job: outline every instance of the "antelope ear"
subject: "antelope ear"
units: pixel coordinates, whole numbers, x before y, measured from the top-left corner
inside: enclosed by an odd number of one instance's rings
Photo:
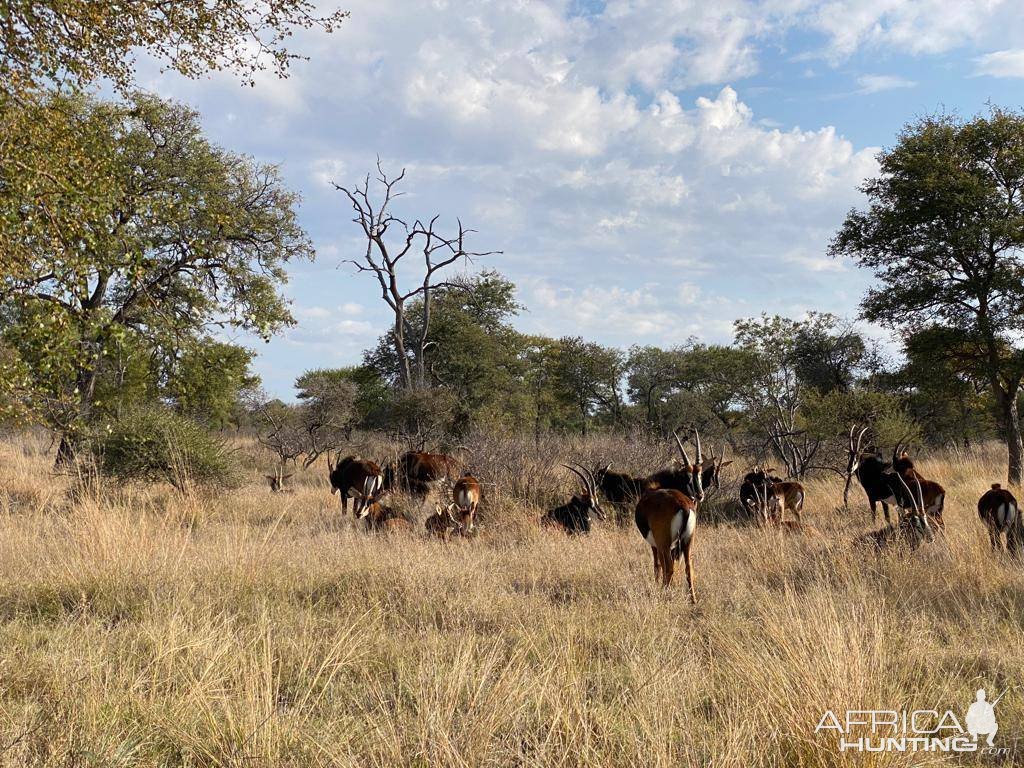
[[[733,464],[733,460],[730,460],[722,462],[720,466],[723,467]]]

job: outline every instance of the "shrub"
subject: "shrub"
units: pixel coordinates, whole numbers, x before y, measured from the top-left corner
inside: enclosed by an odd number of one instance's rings
[[[130,412],[111,425],[106,435],[98,441],[101,468],[103,473],[123,481],[137,480],[169,482],[180,491],[194,485],[229,487],[237,484],[239,478],[227,449],[200,425],[165,408],[150,408]]]

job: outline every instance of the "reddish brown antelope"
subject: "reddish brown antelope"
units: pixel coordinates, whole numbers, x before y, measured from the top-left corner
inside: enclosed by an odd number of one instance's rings
[[[366,531],[379,532],[394,532],[411,529],[414,521],[403,513],[389,506],[382,504],[380,500],[388,492],[378,486],[373,491],[367,490],[370,486],[369,480],[363,490],[351,489],[349,495],[353,498],[355,514],[358,520],[365,520]]]
[[[458,522],[464,534],[474,533],[476,512],[481,498],[481,487],[478,481],[467,472],[455,483],[452,489],[452,497]]]
[[[902,477],[905,486],[913,485],[912,481],[916,479],[919,484],[926,511],[935,524],[942,528],[944,524],[943,516],[945,493],[945,489],[939,483],[927,479],[918,472],[906,449],[910,447],[903,443],[904,438],[899,441],[893,451],[892,467],[894,472]]]
[[[697,522],[697,502],[681,492],[673,489],[659,489],[648,493],[638,502],[635,512],[635,521],[641,535],[652,548],[655,578],[666,587],[671,583],[675,560],[683,555],[691,602],[696,603],[692,566],[691,549]],[[697,478],[701,474],[697,465]]]
[[[1018,551],[1024,543],[1024,527],[1019,514],[1017,501],[1013,494],[996,483],[978,500],[978,512],[980,518],[987,528],[991,545],[993,550],[1003,549],[1005,536],[1005,548],[1011,551]]]
[[[770,474],[775,470],[770,467],[755,467],[744,478],[740,491],[741,503],[748,512],[765,523],[780,523],[784,518],[786,510],[792,511],[798,522],[802,521],[802,510],[805,498],[805,492],[801,483],[794,481],[785,481]]]
[[[757,475],[753,472],[747,475],[745,485],[750,496],[745,500],[744,504],[761,526],[778,529],[787,533],[820,537],[820,532],[799,520],[784,520],[784,511],[786,507],[786,491],[778,487],[785,484],[772,482],[772,478],[766,474],[770,468]]]

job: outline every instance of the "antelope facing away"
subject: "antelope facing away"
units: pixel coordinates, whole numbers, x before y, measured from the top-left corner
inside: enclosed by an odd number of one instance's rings
[[[696,603],[692,565],[691,549],[697,522],[697,501],[675,489],[660,489],[646,493],[638,503],[635,512],[635,521],[640,534],[652,548],[655,578],[666,587],[671,583],[675,560],[683,556],[691,603]]]
[[[924,543],[935,541],[935,531],[926,510],[920,479],[912,478],[916,493],[911,491],[901,474],[894,473],[898,483],[902,485],[903,495],[909,502],[909,508],[904,508],[904,514],[895,526],[888,525],[877,531],[871,532],[859,538],[858,543],[872,545],[880,550],[895,547],[908,549],[914,551]]]
[[[980,518],[987,528],[991,545],[993,550],[1007,549],[1011,551],[1019,551],[1024,543],[1024,524],[1021,519],[1017,502],[1013,494],[996,483],[978,500],[978,512]],[[1003,541],[1005,536],[1005,546]]]
[[[481,498],[481,487],[478,481],[470,474],[466,473],[455,483],[452,489],[453,504],[458,522],[465,534],[474,533],[476,512]]]
[[[604,520],[604,514],[598,501],[596,479],[592,473],[580,464],[578,468],[570,465],[562,465],[578,476],[582,485],[581,493],[572,497],[567,503],[548,511],[541,519],[541,524],[561,527],[567,534],[585,534],[590,532],[592,525],[591,514]]]

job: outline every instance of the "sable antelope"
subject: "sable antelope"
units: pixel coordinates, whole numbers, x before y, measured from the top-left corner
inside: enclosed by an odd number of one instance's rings
[[[871,545],[880,550],[892,547],[906,548],[914,552],[922,543],[935,541],[935,533],[925,506],[921,483],[918,478],[912,478],[916,493],[912,492],[903,477],[897,473],[893,473],[898,483],[902,486],[903,496],[910,500],[909,507],[904,507],[904,512],[896,526],[886,526],[877,531],[871,532],[859,538],[856,543]]]
[[[597,485],[593,473],[580,465],[579,469],[569,465],[562,465],[579,477],[583,487],[581,493],[572,497],[569,502],[565,504],[548,511],[541,519],[541,524],[559,526],[567,533],[572,534],[582,534],[590,532],[592,525],[591,517],[592,513],[602,520],[605,516],[600,507],[596,489]]]
[[[366,531],[389,532],[412,529],[414,521],[407,515],[381,503],[380,499],[388,492],[381,487],[380,476],[368,477],[362,490],[354,488],[350,490],[349,495],[354,499],[354,512],[357,520],[365,520]]]
[[[645,478],[635,477],[626,473],[611,471],[611,462],[602,467],[596,468],[593,472],[597,485],[606,499],[613,504],[630,502],[640,498],[647,489],[647,482]]]
[[[913,462],[906,451],[907,447],[901,438],[894,449],[892,464],[893,471],[904,479],[904,487],[910,486],[912,480],[918,480],[926,512],[939,527],[944,526],[943,517],[945,490],[939,483],[927,479],[917,471]]]
[[[426,496],[429,492],[432,484],[440,480],[452,477],[457,470],[457,462],[453,457],[443,454],[409,451],[394,461],[388,462],[384,468],[383,487],[388,490],[403,489],[415,495]]]
[[[696,503],[704,500],[703,471],[703,456],[699,431],[693,430],[697,455],[696,463],[692,462],[676,430],[672,433],[683,460],[682,463],[671,469],[665,469],[654,473],[648,479],[648,484],[651,490],[657,489],[676,490],[684,494]]]
[[[696,603],[693,579],[691,549],[697,521],[697,502],[679,491],[672,489],[659,489],[648,493],[639,500],[635,512],[635,521],[641,535],[652,548],[655,577],[666,587],[671,583],[675,560],[683,555],[691,602]]]
[[[283,492],[289,490],[285,486],[286,481],[290,479],[293,475],[293,473],[283,474],[279,473],[274,475],[264,475],[272,492]]]
[[[796,481],[787,481],[770,474],[774,468],[766,467],[756,467],[745,475],[740,490],[741,505],[751,514],[761,518],[763,522],[781,522],[787,509],[793,512],[798,522],[802,520],[802,509],[805,498],[805,492],[802,484]]]
[[[1004,549],[1003,537],[1005,536],[1005,548],[1014,551],[1018,550],[1024,542],[1024,526],[1018,513],[1018,504],[1013,494],[996,483],[978,500],[978,509],[979,517],[988,529],[992,550]]]
[[[770,469],[761,472],[759,476],[752,472],[747,475],[748,491],[751,495],[744,504],[762,526],[770,526],[794,534],[805,534],[821,536],[816,530],[806,525],[800,520],[787,520],[783,519],[786,502],[785,490],[778,487],[785,483],[775,483],[767,473]],[[792,484],[799,486],[799,482]]]
[[[712,455],[702,463],[702,487],[706,490],[713,489],[721,489],[720,474],[723,467],[733,464],[733,460],[725,461],[727,445],[723,443],[721,456],[717,458],[712,449]]]
[[[452,495],[458,522],[464,534],[468,534],[474,531],[476,511],[481,497],[481,488],[479,482],[467,472],[455,483],[452,489]]]
[[[361,512],[368,500],[384,488],[381,467],[374,462],[362,459],[356,456],[341,458],[330,474],[331,493],[340,492],[340,497],[342,510],[347,513],[347,504],[349,497],[353,497],[353,511],[357,518],[361,516]]]
[[[425,523],[425,527],[428,533],[439,538],[446,541],[450,539],[453,534],[457,533],[461,530],[461,526],[452,513],[454,505],[450,504],[445,506],[436,503],[434,514],[428,517]]]

